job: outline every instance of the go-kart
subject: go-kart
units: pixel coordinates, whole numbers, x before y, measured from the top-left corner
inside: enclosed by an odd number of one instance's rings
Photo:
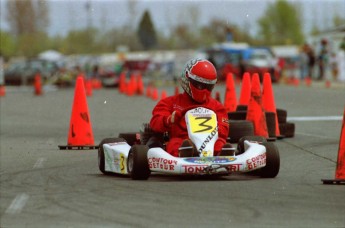
[[[98,158],[99,168],[102,173],[107,174],[113,173],[127,175],[136,180],[147,180],[152,172],[180,175],[227,175],[238,172],[254,172],[258,175],[265,178],[273,178],[277,176],[280,166],[280,161],[278,149],[272,142],[267,142],[264,137],[252,136],[243,137],[238,141],[237,149],[232,150],[231,155],[223,156],[214,156],[213,151],[214,145],[218,137],[217,117],[214,111],[203,107],[199,107],[188,110],[184,114],[189,138],[194,144],[198,152],[199,156],[189,157],[176,157],[171,155],[161,147],[149,147],[140,140],[140,135],[136,134],[136,141],[130,145],[125,138],[108,138],[101,141],[98,151]]]

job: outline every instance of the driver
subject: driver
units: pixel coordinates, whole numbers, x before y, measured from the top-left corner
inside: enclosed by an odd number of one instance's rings
[[[168,131],[170,139],[166,146],[166,151],[172,155],[178,157],[186,157],[199,156],[193,143],[188,138],[188,134],[186,124],[182,115],[182,111],[190,109],[195,107],[200,106],[213,110],[217,114],[218,128],[218,139],[215,144],[214,149],[214,155],[228,155],[225,148],[232,148],[231,144],[226,142],[229,130],[228,117],[227,113],[223,105],[219,102],[211,97],[211,93],[217,81],[217,73],[213,64],[207,60],[203,59],[193,59],[188,61],[184,70],[182,73],[180,82],[183,89],[184,93],[168,97],[159,101],[154,108],[152,113],[153,115],[150,122],[150,126],[153,131],[163,133]]]

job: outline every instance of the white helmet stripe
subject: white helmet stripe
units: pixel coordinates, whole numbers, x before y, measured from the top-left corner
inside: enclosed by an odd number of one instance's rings
[[[206,79],[195,75],[190,72],[189,70],[188,72],[188,76],[192,79],[199,82],[207,84],[216,84],[217,80],[218,79],[210,80]]]

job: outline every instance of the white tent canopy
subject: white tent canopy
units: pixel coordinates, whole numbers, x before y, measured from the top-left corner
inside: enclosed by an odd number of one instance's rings
[[[39,54],[38,57],[39,59],[51,61],[58,61],[62,59],[63,57],[64,56],[60,53],[54,50],[49,50],[45,51]]]

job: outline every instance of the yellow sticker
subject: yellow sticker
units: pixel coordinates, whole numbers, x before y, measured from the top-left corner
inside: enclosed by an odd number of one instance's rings
[[[194,116],[193,114],[189,114],[188,116],[189,122],[191,125],[192,134],[193,133],[209,133],[213,131],[216,127],[217,122],[215,113],[210,116]]]
[[[122,154],[120,154],[120,169],[121,173],[125,173],[125,156]]]
[[[210,151],[203,151],[202,153],[202,157],[209,157],[211,153]]]

